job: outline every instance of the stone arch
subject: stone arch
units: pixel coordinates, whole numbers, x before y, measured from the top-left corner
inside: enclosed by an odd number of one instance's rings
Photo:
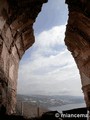
[[[34,43],[33,29],[32,27],[38,14],[41,10],[42,4],[48,1],[46,0],[4,0],[6,1],[1,0],[0,3],[0,71],[3,71],[3,76],[5,76],[7,82],[8,83],[4,85],[6,86],[4,89],[6,95],[9,94],[10,99],[10,101],[8,97],[5,103],[8,113],[9,114],[13,113],[15,111],[16,95],[16,89],[18,72],[18,68],[19,62],[22,57],[22,56],[27,49]],[[68,3],[69,14],[69,18],[67,27],[66,32],[65,42],[69,50],[72,54],[75,60],[80,72],[82,84],[82,88],[84,92],[86,103],[88,108],[90,108],[90,71],[89,73],[90,67],[90,30],[90,1],[88,0],[66,0],[67,5]],[[0,79],[3,83],[4,79],[4,78]],[[9,88],[7,89],[5,91],[5,88]]]
[[[90,104],[90,99],[89,95],[90,95],[89,93],[90,89],[90,71],[89,73],[90,65],[90,39],[89,41],[90,37],[90,27],[89,29],[90,21],[90,10],[88,6],[90,6],[90,1],[86,0],[81,0],[77,1],[77,0],[72,1],[70,0],[66,0],[67,5],[68,3],[69,15],[68,24],[67,26],[65,38],[65,42],[69,50],[70,52],[71,50],[72,55],[74,58],[76,63],[79,70],[80,76],[81,76],[82,90],[83,90],[86,103],[86,104],[89,110]]]
[[[0,71],[4,71],[2,72],[6,74],[2,76],[6,76],[7,80],[7,87],[8,89],[5,94],[7,95],[8,93],[9,97],[9,98],[6,99],[6,103],[7,113],[10,114],[15,112],[16,95],[17,87],[17,82],[18,70],[19,62],[22,57],[22,56],[24,53],[34,42],[33,28],[32,28],[36,18],[38,14],[41,10],[42,4],[45,2],[47,2],[47,0],[23,0],[25,1],[19,0],[4,0],[6,1],[1,0],[0,3]],[[5,79],[0,80],[3,82],[4,80]],[[3,105],[3,101],[2,99],[2,103]]]

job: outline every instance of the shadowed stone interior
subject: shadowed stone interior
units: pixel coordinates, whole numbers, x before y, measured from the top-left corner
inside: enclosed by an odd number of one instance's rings
[[[90,1],[88,0],[66,0],[66,2],[68,5],[69,12],[69,16],[68,23],[65,36],[66,36],[65,38],[65,42],[69,50],[70,52],[71,50],[72,55],[74,58],[80,73],[82,86],[82,90],[83,90],[86,103],[86,104],[89,110],[90,108]]]
[[[14,113],[15,111],[16,98],[17,84],[18,70],[19,62],[22,57],[22,56],[29,47],[31,47],[34,42],[33,28],[32,28],[36,18],[38,14],[41,10],[42,5],[48,1],[46,0],[0,0],[0,106],[3,105],[5,106],[8,114]],[[65,35],[65,45],[66,43],[68,49],[72,54],[75,60],[77,65],[80,72],[81,79],[82,85],[82,89],[84,93],[85,99],[88,109],[90,108],[90,0],[66,0],[66,4],[68,4],[69,16],[67,27]]]
[[[48,1],[46,0],[0,0],[0,105],[2,105],[2,104],[6,107],[8,115],[15,112],[16,98],[17,84],[18,70],[19,62],[25,52],[34,42],[33,28],[33,24],[38,14],[41,10],[42,4]]]

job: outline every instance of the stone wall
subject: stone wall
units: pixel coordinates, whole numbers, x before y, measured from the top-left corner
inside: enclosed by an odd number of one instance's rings
[[[67,27],[66,32],[65,42],[69,50],[72,54],[75,60],[80,73],[81,78],[82,88],[84,93],[85,99],[88,109],[90,108],[90,0],[66,0],[67,5],[68,3],[69,12],[69,16],[68,23]]]
[[[48,1],[46,0],[0,0],[0,105],[2,105],[2,104],[6,107],[8,115],[14,112],[15,112],[16,95],[17,87],[16,89],[17,84],[18,68],[19,62],[25,52],[34,42],[33,29],[32,27],[38,14],[41,10],[42,4]],[[67,27],[66,32],[65,42],[69,50],[72,54],[76,62],[78,68],[80,72],[81,79],[83,92],[84,92],[86,103],[89,110],[90,106],[90,0],[66,0],[67,5],[68,3],[69,15],[68,23]]]
[[[16,97],[17,85],[18,69],[20,58],[21,60],[22,56],[24,53],[34,42],[33,28],[32,28],[36,18],[41,9],[43,3],[47,2],[47,0],[0,0],[0,106],[3,104],[6,108],[7,109],[7,113],[10,114],[15,112]]]

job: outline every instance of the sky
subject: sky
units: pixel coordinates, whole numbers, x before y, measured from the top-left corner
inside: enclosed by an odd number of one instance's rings
[[[28,95],[32,94],[37,95],[37,94],[42,95],[65,95],[82,96],[81,83],[80,79],[79,72],[76,65],[74,60],[71,54],[67,49],[64,42],[65,32],[67,22],[68,18],[68,12],[67,5],[65,5],[65,1],[63,0],[49,0],[48,3],[44,4],[42,8],[42,10],[39,14],[33,27],[34,28],[35,42],[31,48],[27,50],[22,59],[20,63],[19,70],[18,84],[18,88],[17,92],[20,94],[24,94]]]

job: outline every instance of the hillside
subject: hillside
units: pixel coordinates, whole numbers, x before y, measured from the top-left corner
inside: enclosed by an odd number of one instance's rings
[[[45,112],[49,111],[48,108],[53,107],[60,106],[68,104],[84,103],[84,101],[83,97],[71,96],[52,96],[36,95],[30,95],[32,96],[24,95],[17,95],[17,114],[26,116],[27,117],[35,117],[40,116]]]
[[[28,102],[35,105],[40,106],[42,106],[48,108],[54,106],[61,106],[67,104],[73,104],[80,103],[84,103],[84,100],[82,96],[61,96],[57,95],[53,96],[37,95],[30,95],[32,96],[24,95],[17,95],[17,100],[19,101],[23,101]]]

